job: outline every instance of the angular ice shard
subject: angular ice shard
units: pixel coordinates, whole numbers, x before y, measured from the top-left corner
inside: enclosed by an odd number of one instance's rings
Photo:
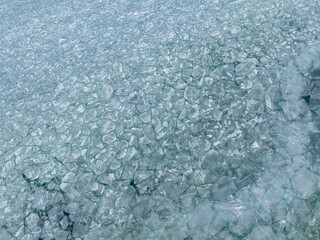
[[[100,97],[102,100],[106,100],[110,99],[113,93],[113,88],[109,85],[104,85],[100,91]]]
[[[281,108],[280,104],[283,99],[282,97],[282,93],[279,87],[274,85],[270,87],[269,87],[266,93],[266,98],[265,100],[267,108],[271,110],[280,110]]]
[[[235,70],[238,75],[248,75],[256,66],[258,62],[259,61],[255,58],[248,58],[246,59],[238,65],[236,66]]]
[[[188,100],[192,102],[193,101],[195,101],[199,93],[199,90],[194,87],[192,87],[188,86],[185,90],[184,95],[184,97]]]
[[[208,237],[209,227],[211,226],[211,222],[214,216],[214,212],[212,203],[204,203],[195,208],[195,209],[191,215],[189,220],[188,223],[189,228],[193,230],[190,231],[192,237],[195,238],[206,238]]]
[[[303,168],[293,174],[292,178],[292,182],[294,189],[298,195],[302,196],[301,197],[306,199],[313,195],[317,190],[319,186],[320,181],[319,176],[315,175],[314,173],[307,169]]]
[[[263,226],[256,225],[253,229],[251,233],[248,235],[248,239],[266,240],[271,239],[275,239],[275,236],[271,227],[266,225],[265,226],[261,225]]]

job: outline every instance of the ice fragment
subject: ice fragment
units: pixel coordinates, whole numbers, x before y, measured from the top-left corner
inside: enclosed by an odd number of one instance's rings
[[[194,87],[189,87],[189,86],[185,89],[184,96],[185,98],[190,101],[195,101],[198,96],[199,92],[199,90]]]

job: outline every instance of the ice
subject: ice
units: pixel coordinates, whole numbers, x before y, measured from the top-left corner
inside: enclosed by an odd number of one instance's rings
[[[181,194],[181,186],[178,182],[174,181],[170,181],[163,185],[163,190],[167,198],[172,200],[176,200],[178,199],[180,194]]]
[[[173,96],[175,91],[174,88],[170,87],[166,87],[166,89],[165,87],[161,93],[162,99],[165,101],[169,101]]]
[[[101,129],[101,133],[104,134],[106,134],[112,131],[116,128],[115,124],[111,121],[110,120],[106,120]]]
[[[199,90],[194,87],[191,87],[189,86],[185,89],[184,96],[187,100],[192,101],[196,100],[197,97],[199,93]]]
[[[255,226],[250,234],[248,235],[248,239],[266,240],[269,239],[275,239],[275,236],[271,227],[269,226],[263,226],[256,225],[258,226]]]
[[[132,212],[132,214],[134,218],[144,218],[149,214],[151,206],[150,200],[148,199],[142,199],[136,203],[133,207]]]
[[[249,96],[254,99],[256,100],[263,101],[265,98],[265,94],[264,87],[260,84],[256,84],[252,86],[249,92]]]
[[[208,235],[209,228],[211,224],[212,219],[214,216],[214,212],[213,207],[211,203],[206,203],[208,204],[203,204],[198,206],[194,211],[190,217],[190,219],[188,223],[189,228],[193,230],[192,234],[194,238],[206,238]]]
[[[202,66],[212,66],[213,62],[211,56],[209,55],[206,55],[202,56],[201,60]]]
[[[270,87],[269,87],[266,93],[266,100],[265,98],[267,108],[271,110],[277,110],[281,109],[281,106],[279,105],[283,99],[282,98],[282,93],[279,87],[274,85]]]
[[[151,112],[149,111],[147,112],[145,112],[140,115],[141,121],[144,123],[149,123],[151,120]]]
[[[237,73],[237,74],[242,75],[248,75],[256,66],[258,62],[259,61],[255,58],[248,58],[246,59],[238,65],[237,65],[235,69]]]
[[[232,178],[225,176],[221,177],[220,177],[213,186],[212,189],[212,199],[216,201],[221,201],[225,200],[237,191],[234,181]]]
[[[116,141],[117,139],[116,135],[112,132],[111,133],[104,135],[103,134],[102,140],[104,143],[109,144],[110,144]]]
[[[320,90],[319,5],[317,1],[258,1],[248,0],[232,1],[149,1],[123,2],[94,0],[83,2],[71,1],[46,4],[22,4],[15,1],[3,1],[1,10],[0,82],[0,239],[224,239],[319,239],[319,202]]]
[[[236,236],[241,238],[242,237],[247,236],[252,230],[252,229],[255,225],[256,224],[254,219],[252,217],[252,212],[244,210],[248,210],[240,207],[242,206],[238,207],[240,211],[239,214],[240,215],[237,220],[237,221],[232,222],[230,228],[230,232]]]
[[[73,226],[72,235],[74,238],[78,238],[82,237],[87,233],[87,229],[85,229],[85,227],[81,224],[79,223],[77,223]]]
[[[292,176],[292,182],[294,189],[298,195],[299,194],[302,198],[308,198],[314,194],[319,184],[319,176],[316,175],[309,170],[304,168],[302,169],[301,169]]]
[[[101,99],[105,100],[109,100],[111,97],[113,93],[113,88],[109,85],[104,85],[100,91]]]
[[[11,236],[9,232],[3,227],[0,229],[0,238],[3,239],[11,239]]]
[[[36,213],[32,213],[28,216],[27,216],[26,220],[26,224],[28,228],[32,230],[33,229],[38,225],[40,219],[38,215]]]

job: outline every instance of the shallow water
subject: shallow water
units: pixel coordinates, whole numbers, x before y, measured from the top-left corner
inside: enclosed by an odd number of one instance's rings
[[[107,239],[254,239],[320,239],[320,167],[320,41],[320,3],[316,1],[255,1],[251,0],[225,1],[111,1],[106,0],[68,1],[5,1],[0,4],[0,239],[82,239],[86,240]]]

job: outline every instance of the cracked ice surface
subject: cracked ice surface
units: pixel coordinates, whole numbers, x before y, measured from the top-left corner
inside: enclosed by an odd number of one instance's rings
[[[115,1],[111,0],[57,1],[5,1],[0,3],[0,119],[0,239],[55,239],[59,240],[136,239],[316,239],[320,239],[320,57],[320,5],[318,1],[255,1],[251,0],[203,1]]]

